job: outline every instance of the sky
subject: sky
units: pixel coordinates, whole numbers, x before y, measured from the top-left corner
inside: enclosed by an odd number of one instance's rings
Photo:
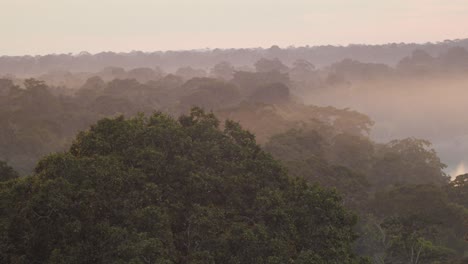
[[[468,0],[228,0],[49,0],[0,0],[0,55],[39,55],[53,53],[77,53],[84,51],[95,53],[103,51],[128,52],[134,50],[148,51],[215,48],[249,48],[253,47],[322,45],[373,44],[409,42],[419,43],[468,38]]]

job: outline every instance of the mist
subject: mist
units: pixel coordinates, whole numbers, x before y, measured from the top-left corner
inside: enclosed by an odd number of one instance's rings
[[[363,0],[217,1],[79,0],[0,0],[2,42],[0,46],[0,263],[151,264],[319,264],[468,264],[468,39],[463,25],[468,24],[468,4],[463,0],[411,0],[377,1]]]
[[[363,81],[347,85],[343,87],[334,87],[305,94],[304,101],[311,104],[325,106],[330,105],[342,108],[350,108],[369,115],[375,122],[370,137],[380,142],[386,142],[393,139],[411,137],[423,138],[431,141],[443,161],[448,165],[447,172],[454,176],[465,173],[464,165],[468,160],[468,125],[466,121],[466,98],[468,98],[468,74],[456,74],[458,75],[426,76],[411,76],[403,78]]]

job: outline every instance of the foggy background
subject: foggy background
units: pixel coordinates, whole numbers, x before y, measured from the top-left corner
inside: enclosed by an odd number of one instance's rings
[[[337,0],[247,1],[208,0],[192,1],[185,0],[159,1],[140,0],[130,1],[121,0],[83,1],[61,0],[36,1],[32,0],[0,0],[2,42],[0,46],[0,76],[19,79],[37,77],[58,86],[80,86],[92,75],[110,66],[130,70],[143,67],[161,70],[161,74],[176,73],[179,68],[188,67],[205,71],[197,75],[208,76],[211,67],[223,61],[229,62],[238,70],[252,70],[255,62],[262,58],[277,58],[290,68],[297,59],[306,60],[322,71],[341,60],[350,59],[365,63],[378,63],[393,67],[415,50],[420,49],[435,57],[454,47],[468,47],[464,25],[468,24],[468,6],[464,0],[406,0],[384,1],[359,0],[341,1]],[[370,116],[376,122],[371,136],[379,141],[412,136],[427,139],[433,142],[443,161],[449,165],[448,172],[452,173],[467,161],[467,121],[464,114],[467,83],[467,70],[461,66],[459,72],[436,76],[430,73],[423,76],[412,73],[410,78],[391,77],[369,80],[346,80],[344,85],[311,88],[307,91],[294,92],[305,103],[353,108]]]
[[[449,166],[445,171],[453,176],[465,173],[468,160],[468,124],[466,116],[466,98],[468,98],[468,40],[463,39],[421,44],[399,44],[297,47],[281,48],[275,45],[269,48],[241,49],[194,50],[165,52],[142,52],[120,53],[108,52],[95,54],[83,53],[76,55],[60,54],[40,56],[0,56],[0,76],[15,80],[19,85],[24,78],[34,77],[56,87],[57,92],[71,95],[84,85],[90,77],[99,76],[106,81],[117,79],[135,79],[142,83],[159,80],[165,76],[175,75],[181,77],[181,81],[187,81],[195,77],[221,78],[225,81],[231,81],[234,72],[277,71],[288,75],[286,79],[277,74],[271,75],[288,86],[297,100],[307,104],[322,106],[332,106],[356,110],[370,116],[375,122],[370,135],[372,139],[381,142],[410,137],[422,138],[432,142],[443,162]],[[218,69],[218,74],[214,68],[227,62],[227,69]],[[258,68],[257,63],[263,60],[265,69]]]
[[[325,91],[318,91],[306,97],[305,102],[317,105],[331,105],[339,107],[348,107],[366,114],[376,121],[370,136],[377,141],[384,142],[399,138],[414,137],[426,139],[432,142],[442,161],[448,165],[446,171],[453,176],[467,172],[465,165],[468,160],[468,125],[466,113],[467,108],[466,101],[468,97],[468,75],[457,76],[426,77],[420,79],[398,80],[387,81],[382,80],[350,85],[344,88],[342,87]]]
[[[0,55],[30,55],[58,53],[77,53],[84,51],[95,53],[104,51],[127,52],[134,50],[149,51],[162,50],[269,47],[274,44],[284,47],[290,46],[345,45],[353,43],[380,44],[397,42],[419,43],[464,37],[466,30],[462,25],[468,25],[468,8],[465,0],[402,0],[384,1],[362,0],[258,0],[254,1],[244,0],[233,1],[229,0],[102,0],[98,1],[88,0],[77,1],[73,0],[0,0],[0,32],[2,32],[2,44],[0,48]]]

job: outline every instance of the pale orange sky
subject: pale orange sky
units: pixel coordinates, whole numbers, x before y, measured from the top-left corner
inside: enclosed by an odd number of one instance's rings
[[[0,0],[0,30],[1,36],[0,55],[11,55],[79,52],[122,51],[141,50],[145,51],[214,48],[269,47],[274,44],[283,47],[293,45],[298,46],[309,45],[363,43],[373,44],[393,42],[425,42],[468,37],[468,0],[288,0],[110,0]]]

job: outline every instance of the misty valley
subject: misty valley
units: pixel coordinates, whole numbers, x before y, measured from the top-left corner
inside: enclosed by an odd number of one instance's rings
[[[0,56],[0,263],[279,263],[346,263],[405,264],[468,263],[468,124],[466,116],[468,92],[468,40],[449,40],[438,43],[299,47],[280,48],[226,49],[154,52],[56,54],[40,56]]]

